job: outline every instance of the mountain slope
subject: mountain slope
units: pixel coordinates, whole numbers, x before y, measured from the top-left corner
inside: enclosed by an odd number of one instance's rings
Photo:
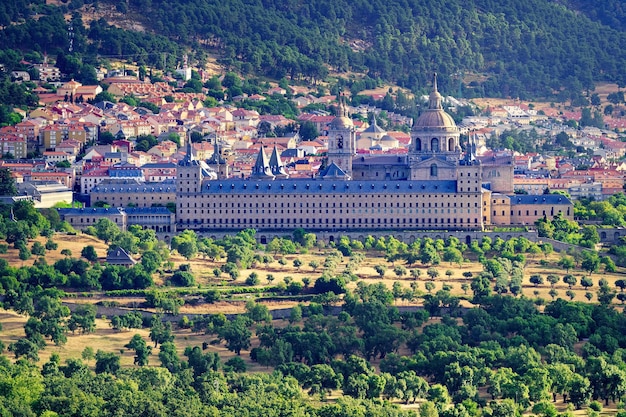
[[[152,28],[159,33],[182,39],[220,38],[226,63],[253,72],[262,72],[273,76],[290,75],[314,76],[319,64],[325,63],[337,70],[366,70],[372,76],[395,81],[412,89],[426,84],[432,71],[441,72],[444,86],[456,72],[485,72],[491,76],[482,88],[490,95],[547,95],[559,87],[590,88],[593,81],[604,80],[623,82],[620,69],[626,62],[626,34],[556,3],[544,0],[532,0],[521,2],[514,0],[445,0],[338,0],[334,1],[230,0],[226,8],[214,1],[200,0],[174,1],[156,0],[140,0],[138,7],[148,9]],[[354,51],[349,46],[356,39],[372,46],[361,51]]]
[[[183,54],[172,42],[193,47],[195,58],[201,60],[205,46],[217,53],[226,67],[248,74],[261,74],[276,78],[288,77],[315,80],[327,77],[328,70],[340,72],[357,71],[419,91],[427,86],[433,71],[440,73],[440,89],[456,92],[461,75],[478,74],[477,80],[465,94],[512,97],[552,97],[564,88],[574,95],[592,87],[595,81],[612,81],[626,86],[626,74],[620,70],[626,66],[626,35],[621,26],[609,27],[615,21],[600,13],[601,8],[589,0],[563,0],[562,4],[547,0],[369,0],[230,0],[224,3],[213,0],[131,0],[121,3],[104,1],[161,38],[130,34],[108,26],[103,20],[92,23],[91,30],[83,30],[83,42],[76,41],[78,51],[84,55],[119,56],[157,66],[166,57],[170,62]],[[8,47],[20,49],[24,45],[37,45],[40,51],[68,47],[57,29],[47,36],[40,19],[0,31],[0,42]],[[102,7],[102,1],[84,0],[89,8]],[[81,0],[74,0],[71,4],[85,11]],[[623,4],[617,0],[601,0],[607,4]],[[45,6],[45,12],[52,14],[51,6]]]

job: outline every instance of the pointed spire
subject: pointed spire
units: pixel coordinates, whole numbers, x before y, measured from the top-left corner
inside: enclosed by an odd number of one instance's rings
[[[437,73],[435,72],[433,76],[433,90],[430,95],[429,100],[429,110],[439,110],[443,108],[442,105],[442,97],[440,93],[438,92],[437,81]]]
[[[192,164],[195,159],[194,160],[193,154],[193,150],[191,144],[191,140],[187,139],[186,148],[186,152],[185,157],[181,160],[179,161],[179,165],[182,166],[188,166]]]
[[[474,132],[474,134],[472,138],[472,144],[471,148],[472,158],[474,159],[476,158],[477,150],[477,141],[476,132]]]
[[[220,142],[216,139],[214,143],[214,149],[213,153],[207,162],[214,165],[226,164],[226,160],[222,157],[222,155],[220,147]]]
[[[186,159],[187,157],[190,161],[194,159],[193,156],[193,150],[190,138],[188,138],[187,142]]]
[[[343,117],[345,114],[344,102],[343,100],[344,98],[343,93],[341,90],[337,99],[338,101],[338,106],[337,117]]]
[[[465,153],[465,160],[473,162],[476,161],[476,141],[475,132],[471,131],[468,136],[468,141]]]
[[[272,174],[272,170],[270,166],[270,162],[267,156],[264,151],[264,147],[261,145],[255,164],[252,169],[251,177],[259,179],[274,179],[274,175]]]
[[[289,176],[285,169],[285,168],[278,153],[278,150],[276,146],[274,146],[273,151],[270,158],[269,165],[270,165],[272,174],[278,178],[288,178]]]

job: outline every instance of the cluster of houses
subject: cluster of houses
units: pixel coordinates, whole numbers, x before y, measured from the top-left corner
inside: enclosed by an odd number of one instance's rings
[[[486,142],[493,135],[499,135],[508,130],[529,131],[533,129],[539,139],[537,144],[552,140],[557,134],[566,133],[574,148],[586,150],[587,156],[556,156],[552,153],[531,152],[524,154],[515,153],[513,156],[515,165],[514,188],[518,193],[535,195],[557,190],[566,192],[574,199],[587,198],[602,200],[619,192],[623,192],[626,176],[626,163],[622,162],[626,154],[626,143],[621,140],[625,126],[621,126],[625,120],[611,117],[605,118],[606,130],[595,127],[574,128],[567,122],[574,121],[579,122],[582,116],[582,111],[563,111],[550,107],[538,111],[520,103],[488,108],[484,116],[474,116],[466,118],[461,128],[476,137],[479,144],[479,154],[496,156],[501,153],[487,149]]]

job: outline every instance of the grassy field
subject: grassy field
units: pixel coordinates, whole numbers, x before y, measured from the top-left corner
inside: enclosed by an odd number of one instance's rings
[[[261,287],[270,285],[267,279],[268,273],[274,277],[273,285],[284,282],[285,278],[300,282],[307,276],[311,281],[311,286],[324,270],[322,266],[314,270],[308,265],[313,260],[322,265],[330,249],[320,250],[315,249],[306,254],[288,255],[284,256],[286,264],[281,266],[278,261],[280,255],[275,256],[275,261],[266,266],[260,263],[253,268],[241,270],[238,278],[233,281],[224,273],[217,279],[212,270],[220,267],[225,261],[214,262],[199,256],[189,261],[174,252],[170,258],[176,268],[182,264],[189,264],[199,287],[228,286],[238,286],[245,287],[245,279],[253,272],[259,275]],[[394,264],[406,267],[408,274],[400,278],[393,273],[393,263],[386,262],[382,254],[370,251],[355,272],[359,279],[369,284],[381,282],[390,287],[397,281],[407,289],[415,280],[419,290],[426,294],[425,283],[429,281],[427,271],[430,266],[425,266],[418,263],[409,267],[402,260]],[[558,293],[558,297],[568,299],[565,293],[570,288],[561,280],[567,272],[556,265],[560,255],[554,252],[547,257],[539,255],[527,260],[524,276],[522,294],[533,298],[540,297],[550,301],[549,291],[553,287],[547,282],[536,287],[530,283],[530,275],[539,274],[545,278],[548,274],[557,275],[560,279],[554,287]],[[450,285],[452,294],[460,296],[465,295],[461,286],[465,283],[469,284],[472,280],[463,277],[463,273],[470,272],[475,276],[484,269],[479,262],[465,262],[461,266],[444,262],[435,266],[440,276],[433,281],[435,287],[433,293],[441,289],[443,285]],[[52,239],[59,244],[57,250],[46,252],[45,258],[49,265],[65,256],[60,253],[64,249],[69,249],[74,257],[79,257],[82,249],[88,245],[93,245],[101,261],[105,261],[107,245],[95,237],[84,234],[72,235],[58,234]],[[616,273],[597,272],[591,275],[594,285],[587,291],[580,284],[581,277],[588,275],[585,271],[575,268],[569,272],[576,276],[578,283],[571,289],[575,295],[574,301],[588,302],[584,294],[588,291],[595,294],[600,279],[604,277],[612,286],[617,279],[626,279],[626,270],[620,267]],[[243,312],[247,296],[242,299],[195,306],[183,306],[180,313],[199,314],[220,312],[227,313]],[[5,259],[13,266],[31,266],[36,259],[35,255],[26,261],[19,261],[17,249],[9,248],[8,253],[0,255],[0,259]],[[281,302],[271,301],[269,308],[285,308],[293,306],[294,302]],[[376,265],[384,265],[388,268],[382,279],[374,269]],[[337,273],[342,272],[350,259],[345,258],[336,268]],[[422,275],[416,280],[410,276],[410,269],[419,269]],[[154,279],[157,284],[163,284],[167,276],[155,274]],[[86,302],[103,301],[101,297],[80,300]],[[293,262],[297,258],[303,263],[300,268],[294,267]],[[128,299],[124,301],[140,303],[143,299]],[[357,283],[351,282],[348,287],[354,288]],[[542,265],[541,260],[548,261],[548,265]],[[453,275],[447,276],[445,271],[451,271]],[[45,239],[37,238],[41,243],[45,243]],[[614,303],[619,306],[619,301],[615,298]],[[403,305],[401,299],[398,305]]]
[[[287,262],[284,266],[275,261],[266,267],[262,263],[255,268],[241,270],[239,278],[233,281],[224,274],[221,278],[215,278],[212,271],[224,262],[213,262],[207,259],[197,258],[189,262],[175,254],[171,257],[175,265],[189,263],[198,283],[202,286],[208,286],[225,284],[243,286],[246,278],[253,272],[258,274],[262,287],[269,284],[266,278],[268,274],[274,275],[273,285],[289,277],[295,281],[301,281],[305,277],[310,277],[312,282],[321,275],[323,268],[319,267],[315,272],[308,264],[313,260],[323,264],[325,254],[316,251],[308,254],[288,255],[284,257]],[[396,262],[395,265],[404,265],[409,272],[403,277],[396,276],[393,271],[393,265],[385,261],[383,256],[370,252],[355,273],[360,280],[369,284],[382,282],[390,288],[396,281],[406,288],[416,281],[419,289],[426,294],[425,282],[430,281],[426,271],[431,267],[418,264],[408,267],[402,262]],[[557,252],[545,257],[539,254],[533,259],[528,259],[524,275],[522,294],[530,298],[544,298],[547,302],[552,298],[549,294],[552,287],[545,279],[548,274],[557,275],[560,279],[554,288],[558,293],[557,297],[569,299],[566,294],[570,287],[561,280],[567,272],[556,265],[560,257]],[[463,278],[463,273],[470,272],[475,276],[483,270],[482,265],[477,262],[466,262],[461,266],[445,262],[434,267],[439,273],[439,277],[433,281],[435,288],[432,292],[438,291],[445,285],[452,287],[451,293],[459,296],[466,295],[462,288],[463,283],[470,284],[472,279]],[[599,280],[604,277],[612,287],[617,279],[626,279],[626,271],[620,267],[616,273],[599,272],[590,275],[595,285],[587,290],[580,285],[581,278],[589,274],[585,271],[576,268],[568,272],[576,277],[578,282],[572,289],[575,296],[574,301],[588,301],[585,297],[586,292],[594,292],[594,302]],[[207,305],[190,308],[183,306],[181,312],[193,313],[220,311],[227,307],[223,305]],[[530,281],[530,277],[535,274],[542,275],[546,283],[535,287]],[[234,302],[226,312],[234,312],[243,311],[244,302]],[[383,279],[373,268],[380,264],[388,266]],[[410,276],[410,269],[419,269],[422,275],[417,280]],[[284,308],[295,303],[272,303],[271,308]],[[336,269],[337,273],[343,272],[349,258],[345,259]],[[296,259],[302,260],[301,268],[295,268],[292,261]],[[357,283],[351,282],[348,287],[355,288]],[[399,300],[397,305],[406,305],[404,301]],[[548,261],[548,265],[541,265],[542,260]],[[445,271],[452,271],[452,275],[447,276]],[[619,301],[615,298],[614,303],[619,306]],[[471,290],[466,294],[471,296]]]
[[[93,245],[101,261],[105,260],[108,246],[102,241],[93,236],[80,233],[76,235],[62,234],[55,234],[53,238],[54,242],[58,243],[58,249],[46,251],[45,258],[48,264],[52,264],[58,260],[65,257],[60,253],[64,249],[69,249],[74,257],[80,257],[81,250],[86,246]],[[37,260],[37,256],[32,256],[28,261],[20,261],[18,256],[19,252],[10,245],[7,254],[0,254],[0,259],[5,259],[13,266],[19,267],[22,266],[31,266]],[[29,248],[36,240],[45,245],[47,238],[40,237],[29,242]]]
[[[156,366],[160,363],[158,357],[159,348],[154,349],[154,344],[150,342],[149,329],[134,329],[121,331],[113,330],[109,325],[109,320],[96,319],[96,329],[94,333],[82,335],[69,333],[66,344],[59,346],[49,343],[47,347],[39,352],[40,364],[45,363],[54,352],[60,356],[62,362],[69,358],[80,358],[85,347],[92,347],[94,351],[101,350],[121,354],[121,366],[133,366],[134,352],[124,347],[135,334],[140,334],[153,348],[149,363]],[[2,311],[0,315],[3,330],[0,334],[0,339],[7,345],[25,336],[23,327],[28,317],[19,315],[12,311]],[[176,346],[180,357],[184,359],[183,352],[187,346],[201,346],[203,342],[212,340],[214,336],[196,333],[183,329],[175,329],[174,333]],[[210,345],[206,351],[218,353],[223,363],[236,355],[229,351],[222,345]],[[243,351],[242,356],[251,371],[264,370],[258,364],[249,360],[248,351]],[[93,368],[96,361],[92,360],[88,364]],[[257,341],[253,340],[254,345],[258,345]]]

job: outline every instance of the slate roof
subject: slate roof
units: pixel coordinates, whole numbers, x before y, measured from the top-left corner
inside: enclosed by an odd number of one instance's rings
[[[167,193],[176,191],[176,184],[175,180],[166,180],[166,181],[151,183],[142,183],[130,181],[122,182],[104,181],[93,188],[92,193],[123,192],[132,193],[163,192]]]
[[[133,265],[137,263],[125,250],[121,248],[117,248],[108,252],[106,262],[111,265]]]
[[[177,165],[173,163],[169,162],[162,162],[158,163],[148,163],[141,166],[142,169],[151,169],[170,168],[176,168]]]
[[[337,165],[333,162],[325,171],[322,175],[321,173],[322,178],[326,179],[349,180],[350,178],[345,171],[344,171]]]
[[[58,209],[59,215],[82,215],[86,214],[103,215],[122,215],[122,211],[120,208],[112,207],[108,208],[96,207],[89,207],[87,208],[62,208]]]

